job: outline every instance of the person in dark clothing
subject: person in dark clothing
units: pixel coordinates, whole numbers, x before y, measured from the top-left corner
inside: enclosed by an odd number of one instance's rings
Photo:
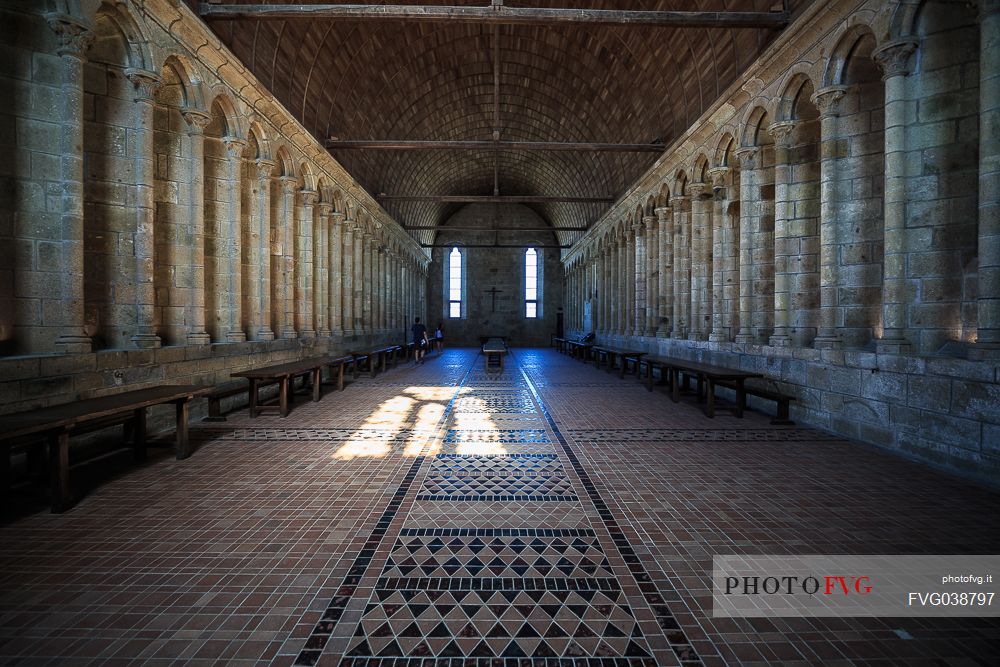
[[[419,316],[417,317],[414,324],[411,328],[413,339],[415,346],[415,363],[422,364],[424,360],[424,356],[428,348],[427,327],[421,323]]]

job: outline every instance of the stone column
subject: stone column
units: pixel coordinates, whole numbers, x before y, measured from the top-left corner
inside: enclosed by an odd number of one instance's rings
[[[275,161],[264,159],[258,159],[255,164],[256,168],[257,184],[254,213],[250,232],[251,244],[249,251],[249,266],[253,276],[249,283],[251,290],[249,301],[255,311],[250,314],[252,340],[273,340],[275,335],[270,325],[271,313],[271,264],[270,260],[271,214],[270,196],[271,190],[271,177],[276,165]]]
[[[373,283],[374,237],[366,232],[363,239],[363,264],[362,279],[360,287],[362,291],[362,322],[364,332],[369,335],[373,334],[375,328],[373,323],[372,308],[373,304],[372,293],[375,288]]]
[[[313,258],[313,245],[312,241],[313,231],[314,206],[318,198],[318,192],[310,190],[299,190],[300,203],[297,221],[298,242],[296,246],[296,282],[297,326],[300,338],[315,338],[316,332],[313,323],[313,277],[315,269]]]
[[[242,233],[242,166],[243,154],[247,145],[245,140],[232,137],[224,137],[223,141],[226,145],[228,157],[227,164],[230,203],[229,208],[229,218],[224,245],[223,274],[229,277],[229,285],[225,295],[220,295],[220,304],[224,298],[228,300],[226,311],[228,318],[226,341],[231,342],[242,342],[248,338],[242,323],[242,267],[241,263]]]
[[[155,105],[155,94],[162,82],[156,73],[131,68],[126,70],[126,75],[135,87],[135,122],[132,145],[134,165],[135,207],[135,228],[133,238],[133,250],[135,262],[135,330],[130,339],[137,348],[157,348],[161,346],[161,339],[156,332],[155,248],[154,229],[155,205],[154,199],[155,159],[153,140],[153,133]]]
[[[354,233],[353,290],[354,330],[356,335],[363,335],[365,331],[364,320],[365,315],[363,304],[364,285],[365,253],[365,232],[361,226],[356,224]]]
[[[675,339],[681,339],[686,338],[689,322],[690,293],[689,250],[690,229],[689,224],[689,207],[690,197],[679,195],[671,198],[671,205],[674,216],[674,241],[673,245],[674,261],[674,326],[671,337]]]
[[[275,243],[275,254],[279,268],[274,280],[279,281],[277,292],[280,303],[276,309],[280,316],[280,321],[276,323],[279,336],[284,339],[292,339],[297,337],[295,317],[295,256],[294,252],[295,242],[295,195],[297,188],[297,178],[284,176],[279,179],[282,196],[280,211],[282,216],[278,222]]]
[[[840,142],[839,117],[842,101],[848,88],[844,86],[831,86],[817,91],[811,100],[820,112],[821,133],[820,142],[820,287],[821,305],[819,330],[812,346],[817,349],[840,349],[844,343],[838,333],[839,317],[839,233],[837,185],[837,161],[841,155]]]
[[[344,332],[344,308],[343,297],[344,291],[343,268],[343,244],[345,221],[345,214],[338,212],[331,213],[329,281],[331,333],[335,336],[342,336]]]
[[[329,284],[329,271],[330,243],[329,234],[332,203],[320,202],[317,207],[317,220],[315,236],[316,245],[314,254],[316,265],[314,288],[314,292],[316,304],[316,318],[317,336],[322,337],[331,337],[329,300],[327,295]]]
[[[726,207],[727,203],[726,180],[729,171],[728,167],[718,167],[708,170],[712,183],[713,196],[712,231],[712,254],[711,317],[712,327],[708,339],[712,343],[728,342],[729,332],[724,320],[724,268],[727,251],[727,244],[733,241],[727,238],[729,230],[726,221]]]
[[[774,140],[775,164],[775,210],[774,233],[774,319],[775,329],[769,340],[769,345],[777,347],[791,346],[792,340],[790,334],[790,316],[791,300],[789,267],[790,257],[797,249],[790,248],[789,222],[794,216],[794,203],[790,191],[793,180],[792,167],[790,163],[790,152],[792,137],[795,126],[794,121],[783,121],[771,125],[767,130]]]
[[[977,339],[969,354],[970,358],[1000,360],[1000,0],[979,0],[980,60],[979,64],[980,82],[979,165]]]
[[[190,183],[188,232],[190,236],[189,263],[192,275],[192,290],[186,319],[189,326],[185,341],[190,345],[203,345],[211,343],[211,339],[206,327],[206,303],[205,222],[204,209],[205,187],[204,130],[211,121],[211,116],[203,111],[191,108],[187,108],[180,111],[187,125]]]
[[[916,41],[904,40],[884,44],[873,53],[873,58],[882,70],[885,93],[885,146],[884,153],[885,175],[884,198],[884,266],[882,301],[882,317],[883,333],[876,346],[878,353],[899,354],[910,350],[911,344],[905,337],[907,317],[906,252],[906,87],[905,78],[909,71],[909,60],[916,48]]]
[[[646,258],[645,273],[646,277],[645,328],[643,335],[647,337],[656,337],[658,321],[658,272],[659,233],[656,216],[648,215],[643,217],[643,222],[647,231],[645,244]]]
[[[627,330],[625,304],[628,297],[628,289],[625,285],[625,276],[628,270],[628,263],[625,258],[625,253],[628,248],[628,244],[624,236],[619,239],[616,247],[615,268],[615,335],[624,336]]]
[[[636,284],[635,279],[635,232],[630,226],[626,231],[624,267],[624,286],[623,295],[625,300],[624,307],[625,322],[623,333],[628,336],[633,335],[635,318],[634,316]]]
[[[690,321],[689,340],[700,341],[706,340],[710,321],[711,303],[709,299],[711,274],[709,260],[712,236],[711,223],[712,213],[711,190],[707,184],[698,182],[689,184],[687,189],[691,196],[691,246],[689,255],[691,264],[691,278]]]
[[[92,349],[92,341],[86,330],[83,264],[84,251],[83,176],[83,65],[86,51],[94,36],[87,25],[72,16],[57,14],[46,14],[45,19],[60,41],[57,52],[60,57],[60,114],[58,119],[61,123],[58,194],[61,200],[58,258],[58,265],[52,269],[59,273],[60,292],[42,300],[42,316],[45,324],[57,326],[60,332],[55,342],[56,351],[67,353],[89,353]]]
[[[666,338],[670,336],[673,326],[674,317],[673,272],[673,219],[672,210],[668,207],[659,207],[654,210],[658,219],[658,259],[659,263],[658,272],[658,314],[659,320],[656,334],[658,338]]]
[[[644,333],[646,318],[645,306],[646,298],[646,239],[642,221],[634,223],[633,228],[634,245],[632,259],[632,271],[629,275],[630,281],[633,285],[632,292],[632,316],[631,326],[633,335],[641,337]]]
[[[356,226],[353,220],[344,221],[343,242],[342,250],[343,256],[342,268],[343,314],[343,327],[347,336],[354,336],[357,332],[355,321],[356,316],[354,291],[355,291],[356,232]]]
[[[745,147],[737,150],[736,155],[741,165],[740,186],[740,214],[739,274],[740,278],[739,301],[739,330],[734,341],[739,344],[747,344],[755,342],[751,327],[752,279],[752,237],[754,212],[759,205],[759,190],[757,186],[756,170],[759,147]]]
[[[388,266],[389,252],[387,246],[381,246],[378,251],[378,264],[377,266],[379,274],[378,281],[380,287],[379,292],[379,307],[378,326],[379,330],[384,332],[387,328],[387,317],[389,301],[388,278]]]
[[[603,241],[599,251],[599,273],[597,286],[599,295],[598,300],[598,306],[599,318],[597,330],[604,335],[609,331],[609,309],[608,298],[609,276],[610,271],[608,250]]]

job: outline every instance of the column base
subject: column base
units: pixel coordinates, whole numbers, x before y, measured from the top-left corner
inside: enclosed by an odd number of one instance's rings
[[[728,333],[723,332],[719,332],[713,331],[708,338],[708,342],[714,343],[718,343],[729,342]]]
[[[318,332],[318,336],[321,337],[330,337],[332,334],[331,330],[327,329],[320,329]]]
[[[89,353],[93,351],[93,342],[90,336],[69,334],[61,336],[55,341],[55,345],[59,352],[66,354],[72,354]]]
[[[139,349],[154,349],[159,348],[163,345],[160,337],[154,334],[137,334],[130,338],[131,342]]]
[[[193,332],[186,335],[186,341],[188,345],[207,345],[211,343],[211,336],[206,332]]]
[[[671,332],[670,338],[677,340],[683,340],[687,338],[684,332],[680,330]]]
[[[227,342],[245,342],[247,339],[246,333],[241,331],[227,332],[226,338]]]
[[[734,342],[737,344],[746,345],[754,343],[754,335],[747,333],[740,333],[735,336]]]
[[[912,350],[912,344],[904,338],[893,338],[891,339],[881,339],[876,342],[876,354],[906,354]]]
[[[304,339],[312,339],[316,338],[316,331],[309,329],[304,329],[298,333],[298,337]]]
[[[772,347],[788,347],[792,345],[792,339],[788,335],[782,334],[775,334],[770,337],[767,344]]]
[[[1000,360],[1000,343],[974,343],[968,347],[968,359],[975,361],[996,361]]]
[[[818,335],[813,342],[813,348],[819,350],[830,349],[835,350],[843,348],[843,342],[839,336],[833,335]]]
[[[294,339],[298,337],[297,333],[294,329],[290,328],[286,328],[281,331],[280,338],[285,339]]]
[[[260,341],[269,341],[275,339],[275,334],[269,327],[265,327],[258,331],[255,340]]]
[[[659,328],[656,333],[656,337],[666,339],[670,337],[670,330],[663,328]]]
[[[687,339],[690,341],[705,341],[706,337],[702,332],[698,331],[689,332]]]

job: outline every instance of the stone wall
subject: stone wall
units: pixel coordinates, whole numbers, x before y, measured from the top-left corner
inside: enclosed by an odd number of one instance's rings
[[[1000,210],[1000,112],[1000,2],[984,1],[977,8],[936,0],[889,2],[842,0],[810,6],[717,102],[563,258],[570,297],[566,304],[571,330],[597,329],[598,338],[665,354],[756,370],[794,398],[793,418],[991,482],[1000,484]]]
[[[428,280],[430,328],[432,332],[439,321],[443,323],[448,345],[478,346],[482,335],[507,335],[514,346],[546,346],[554,332],[563,297],[562,272],[554,234],[546,231],[504,232],[445,230],[437,233],[433,251]],[[470,204],[463,207],[444,224],[463,227],[545,228],[547,223],[528,206]],[[453,246],[462,249],[465,271],[462,317],[449,318],[447,287],[449,256]],[[530,246],[537,248],[539,272],[538,317],[527,319],[525,307],[525,251]],[[495,244],[506,247],[497,248],[465,247]],[[495,295],[487,290],[497,290]]]
[[[276,361],[403,340],[408,320],[425,311],[426,254],[230,53],[185,4],[164,0],[103,2],[3,0],[0,4],[0,84],[8,102],[0,112],[0,140],[5,156],[0,173],[0,411],[14,411],[160,383],[212,384],[227,379],[232,371]]]

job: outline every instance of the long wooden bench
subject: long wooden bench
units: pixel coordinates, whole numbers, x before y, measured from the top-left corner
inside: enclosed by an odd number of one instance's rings
[[[10,449],[13,441],[36,436],[48,438],[50,470],[51,509],[54,513],[62,512],[72,506],[72,495],[69,473],[69,435],[119,424],[126,424],[126,431],[130,431],[133,452],[136,460],[144,460],[146,456],[146,412],[148,407],[164,404],[174,404],[176,422],[175,455],[177,459],[186,459],[190,454],[188,431],[189,407],[191,400],[206,393],[209,388],[189,385],[163,385],[17,413],[0,415],[0,445],[3,449],[0,465],[0,484],[5,495],[10,485]]]
[[[736,369],[680,359],[647,355],[638,361],[638,367],[647,366],[647,388],[652,391],[652,378],[654,368],[660,368],[662,374],[670,373],[671,400],[679,403],[682,380],[685,386],[689,377],[696,377],[699,401],[704,396],[705,404],[704,411],[707,417],[713,418],[715,414],[715,386],[720,382],[729,382],[736,393],[736,400],[733,410],[737,417],[742,418],[746,405],[746,393],[745,380],[762,377],[760,374]]]
[[[344,388],[345,371],[347,366],[353,361],[353,357],[346,355],[337,357],[330,357],[325,360],[324,364],[329,370],[330,378],[329,383],[336,384],[338,390],[343,392]]]
[[[231,373],[232,377],[241,377],[249,379],[249,394],[250,414],[252,418],[265,411],[277,410],[282,417],[286,417],[290,406],[294,399],[292,389],[294,378],[304,377],[312,390],[312,401],[319,401],[321,396],[322,373],[327,357],[314,358]],[[279,386],[278,405],[260,402],[259,392],[260,388],[277,383]]]
[[[226,421],[226,417],[222,415],[221,407],[221,403],[223,399],[233,396],[247,393],[248,389],[248,383],[243,379],[223,383],[210,388],[204,395],[208,400],[208,415],[201,421],[208,422],[219,422]]]
[[[790,419],[790,402],[796,400],[794,397],[783,394],[777,391],[773,391],[755,384],[744,385],[745,394],[768,400],[774,401],[776,405],[776,416],[769,422],[773,425],[795,425],[794,421]],[[714,385],[735,390],[735,385],[727,381],[718,381]]]
[[[616,347],[604,345],[594,345],[591,350],[594,358],[595,367],[600,368],[603,360],[607,363],[607,368],[608,372],[612,372],[616,365],[616,361],[620,360],[620,370],[619,377],[623,378],[627,368],[627,360],[632,359],[637,361],[646,354],[644,351],[621,349]],[[638,364],[636,367],[638,373]]]

